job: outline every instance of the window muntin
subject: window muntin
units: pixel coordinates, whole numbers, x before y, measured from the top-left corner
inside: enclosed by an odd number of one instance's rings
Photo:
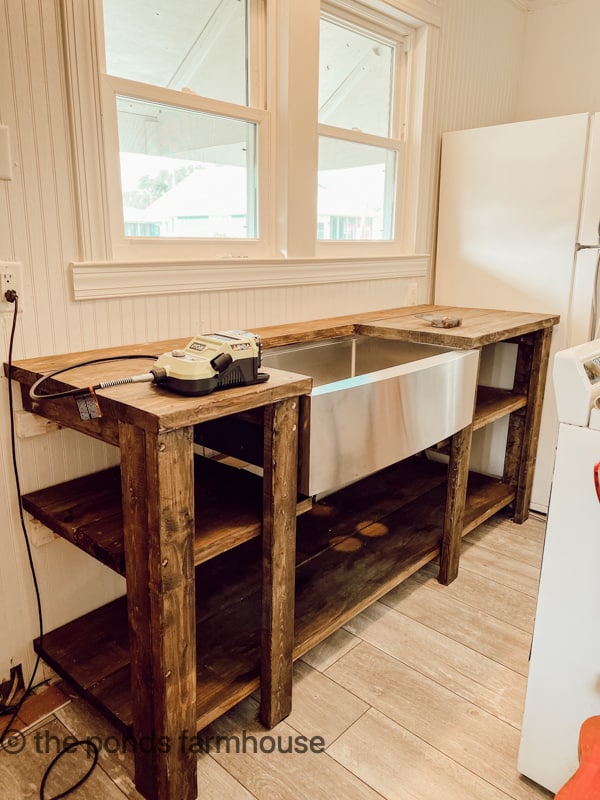
[[[246,1],[236,0],[146,0],[142,3],[119,0],[103,0],[103,15],[107,73],[114,76],[242,105],[248,105],[248,18]]]
[[[121,189],[123,201],[124,235],[130,237],[145,236],[195,238],[256,238],[258,234],[256,191],[256,124],[244,121],[129,97],[117,96],[117,103]]]

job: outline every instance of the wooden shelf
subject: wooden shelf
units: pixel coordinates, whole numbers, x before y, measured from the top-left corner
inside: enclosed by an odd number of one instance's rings
[[[515,393],[511,391],[492,387],[478,386],[477,391],[476,406],[473,421],[473,431],[481,428],[509,414],[527,406],[527,395]]]
[[[119,466],[24,495],[22,499],[24,508],[49,528],[120,574],[125,575],[120,473]],[[262,479],[246,470],[232,468],[217,461],[196,457],[194,464],[194,475],[196,522],[194,549],[195,565],[200,564],[229,549],[260,535],[262,514]],[[311,500],[300,500],[296,512],[301,513],[312,505]]]
[[[294,659],[302,655],[396,585],[439,554],[446,497],[447,466],[417,456],[393,466],[323,499],[297,520],[296,605]],[[196,567],[197,717],[199,730],[258,688],[261,616],[261,541],[255,538]],[[121,598],[45,635],[42,643],[36,641],[36,649],[48,664],[90,702],[128,733],[131,725],[131,711],[126,599]],[[473,474],[470,479],[464,530],[470,530],[514,498],[514,490],[495,479]]]

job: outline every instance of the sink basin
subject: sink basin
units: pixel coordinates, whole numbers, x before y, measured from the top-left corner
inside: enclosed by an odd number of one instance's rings
[[[299,490],[305,495],[314,495],[333,490],[434,445],[468,425],[472,420],[477,379],[479,352],[475,350],[456,350],[439,346],[359,335],[317,341],[264,350],[262,365],[311,376],[313,380],[313,391],[302,403],[303,424],[301,428]]]

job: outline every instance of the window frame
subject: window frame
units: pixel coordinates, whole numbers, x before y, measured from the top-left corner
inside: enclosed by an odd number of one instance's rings
[[[362,8],[351,0],[340,2],[333,0],[322,0],[320,19],[325,19],[357,31],[371,33],[379,39],[395,47],[395,57],[393,67],[394,84],[390,114],[390,129],[388,137],[316,122],[318,137],[330,138],[384,149],[395,153],[396,159],[393,193],[394,197],[392,226],[394,234],[390,239],[361,241],[357,240],[317,240],[316,251],[317,255],[325,256],[347,251],[374,246],[383,251],[387,251],[389,247],[403,248],[405,193],[406,144],[407,90],[408,79],[407,48],[413,31],[398,20],[386,19],[372,9]]]
[[[348,281],[402,276],[426,276],[430,264],[426,246],[431,242],[434,152],[433,117],[434,66],[439,32],[439,0],[369,0],[378,12],[391,10],[399,21],[404,18],[411,32],[409,85],[405,102],[409,109],[409,122],[404,134],[406,154],[403,192],[411,192],[416,202],[402,205],[402,238],[398,241],[334,242],[317,240],[316,197],[314,201],[314,219],[296,224],[298,203],[305,201],[309,190],[306,177],[290,157],[289,146],[301,108],[284,108],[286,96],[298,83],[304,53],[288,36],[298,10],[296,0],[276,0],[266,18],[264,40],[256,42],[266,56],[266,72],[259,76],[259,85],[263,87],[262,108],[246,107],[246,113],[256,118],[266,134],[259,138],[259,160],[271,166],[265,184],[269,197],[277,198],[270,209],[261,208],[260,231],[267,236],[254,247],[255,240],[227,240],[227,252],[210,251],[204,240],[164,240],[165,247],[159,237],[151,237],[150,247],[135,247],[142,242],[128,242],[123,250],[114,246],[115,181],[106,157],[106,148],[115,148],[116,126],[100,125],[108,103],[114,108],[115,85],[124,85],[125,79],[102,79],[103,47],[97,22],[98,4],[93,0],[61,0],[68,92],[70,103],[80,260],[72,262],[74,297],[82,299],[239,287],[297,285],[314,282]],[[315,101],[312,131],[306,148],[315,158],[319,129]],[[235,105],[202,99],[203,109],[233,114]],[[292,70],[282,78],[272,72],[284,55]],[[310,5],[314,19],[320,20],[319,0],[305,0],[302,13]],[[279,111],[270,118],[264,106],[276,100]],[[335,7],[345,9],[355,5],[354,0],[336,0]],[[156,278],[166,270],[171,273],[173,283]],[[314,91],[318,89],[318,71],[313,77]],[[171,90],[165,88],[163,96],[171,101]],[[313,236],[306,238],[307,227],[313,227]],[[185,101],[196,107],[193,96]],[[145,85],[132,82],[142,92]],[[266,39],[274,43],[267,51]],[[285,52],[288,45],[297,52]]]
[[[264,26],[266,21],[264,0],[249,0],[248,63],[248,105],[244,106],[108,74],[106,70],[102,9],[101,1],[94,4],[95,21],[99,51],[100,99],[104,130],[104,157],[109,214],[111,252],[115,259],[165,258],[174,259],[197,257],[200,249],[204,258],[223,257],[225,251],[228,256],[257,257],[269,255],[269,247],[273,237],[271,221],[273,216],[268,202],[259,198],[256,219],[259,237],[217,239],[198,237],[134,237],[125,235],[122,208],[123,204],[118,153],[119,149],[117,97],[123,96],[191,111],[244,121],[256,126],[256,182],[265,197],[270,197],[270,177],[272,173],[270,115],[266,108],[266,67]]]

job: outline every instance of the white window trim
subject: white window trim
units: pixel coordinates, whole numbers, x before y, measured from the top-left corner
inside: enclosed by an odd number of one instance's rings
[[[406,177],[407,189],[417,200],[403,220],[407,234],[397,254],[389,254],[389,242],[352,243],[352,255],[341,255],[335,243],[320,242],[318,254],[312,241],[310,253],[306,253],[306,239],[302,230],[286,231],[287,257],[253,257],[249,247],[248,257],[206,258],[157,258],[115,259],[112,250],[110,213],[104,157],[103,127],[100,123],[102,103],[98,66],[102,58],[96,32],[94,0],[61,0],[71,118],[80,259],[71,263],[74,299],[88,299],[236,288],[296,285],[425,276],[430,266],[430,257],[427,253],[431,227],[430,217],[434,194],[433,92],[440,18],[440,0],[374,0],[380,9],[393,8],[406,16],[407,22],[418,20],[424,24],[414,29],[410,69],[420,77],[410,83],[419,90],[407,98],[411,130],[407,132]],[[302,181],[298,164],[284,163],[276,180],[285,180],[287,189],[282,201],[285,213],[271,222],[274,230],[286,224],[285,218],[293,217],[295,178]],[[297,13],[299,4],[294,0],[277,0],[279,15]],[[277,122],[287,138],[294,135],[294,116]],[[309,148],[317,147],[317,128],[315,124],[313,140],[302,145]],[[272,83],[266,91],[281,93],[282,87]],[[278,30],[280,47],[286,47]],[[291,81],[300,79],[298,73]]]
[[[242,262],[237,259],[207,263],[187,262],[136,263],[130,262],[77,262],[71,264],[76,300],[105,299],[133,296],[159,295],[206,291],[251,288],[262,288],[339,283],[366,280],[386,280],[402,277],[426,277],[430,260],[428,255],[399,257],[313,260],[305,261],[298,259],[249,260]]]

